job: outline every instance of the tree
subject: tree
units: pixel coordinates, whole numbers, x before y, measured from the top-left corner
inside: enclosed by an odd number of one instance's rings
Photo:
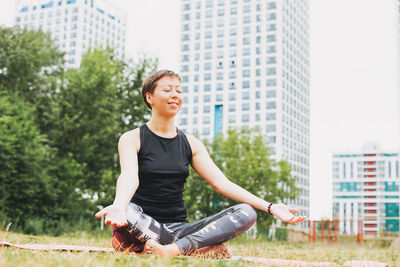
[[[296,179],[290,175],[291,169],[288,163],[284,161],[275,162],[269,158],[268,146],[261,135],[256,135],[251,131],[239,131],[231,129],[227,132],[226,139],[221,135],[214,139],[211,144],[206,143],[212,159],[225,175],[233,182],[239,185],[250,192],[270,202],[276,202],[295,198],[298,193],[295,184]],[[192,219],[196,219],[214,214],[236,203],[217,192],[191,169],[186,185],[184,199],[189,214]],[[272,223],[271,217],[265,212],[257,210],[258,218],[258,226],[265,227]]]
[[[46,93],[43,89],[47,79],[53,73],[62,69],[64,53],[60,51],[51,39],[49,34],[39,31],[16,28],[8,28],[0,27],[0,85],[2,89],[12,92],[16,92],[30,102],[35,102],[38,97]]]
[[[143,59],[135,65],[126,63],[121,60],[115,58],[112,50],[93,49],[83,56],[80,68],[66,72],[60,91],[54,97],[56,101],[51,126],[48,132],[49,137],[53,142],[53,146],[58,148],[59,158],[70,153],[75,161],[84,166],[84,176],[81,181],[79,189],[83,194],[88,194],[101,205],[111,202],[114,193],[116,179],[119,173],[117,146],[120,135],[124,132],[132,129],[137,125],[144,122],[144,117],[148,112],[142,99],[140,89],[144,76],[154,69],[156,61],[149,59]]]
[[[64,211],[70,207],[78,207],[86,201],[74,191],[74,184],[82,174],[82,168],[69,156],[61,159],[57,158],[55,150],[47,145],[47,137],[40,132],[35,122],[35,115],[34,108],[18,97],[15,92],[6,96],[3,91],[0,95],[0,201],[0,211],[6,219],[12,221],[23,228],[26,221],[35,218],[46,218],[47,223],[43,227],[54,226],[60,218],[78,218],[82,216],[82,209],[76,209],[74,213]]]
[[[0,211],[7,220],[18,221],[23,230],[27,227],[45,229],[47,233],[59,228],[60,222],[66,222],[64,226],[70,227],[83,219],[92,222],[96,205],[109,204],[112,200],[119,171],[117,148],[118,138],[122,133],[144,122],[145,117],[149,112],[142,100],[140,89],[144,77],[157,66],[157,60],[142,57],[136,64],[116,58],[112,50],[92,49],[84,56],[79,69],[64,71],[62,63],[63,53],[59,52],[48,35],[40,31],[32,31],[15,28],[0,28],[0,169]]]

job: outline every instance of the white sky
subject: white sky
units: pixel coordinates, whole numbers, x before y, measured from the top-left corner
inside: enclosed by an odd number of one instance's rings
[[[331,215],[331,156],[333,151],[359,150],[366,141],[378,141],[383,149],[393,150],[399,148],[400,134],[399,130],[400,122],[399,111],[398,60],[396,4],[397,0],[310,0],[310,40],[311,124],[311,181],[310,185],[311,219]],[[139,52],[144,52],[149,55],[159,57],[160,67],[178,70],[180,29],[180,0],[113,0],[114,4],[123,8],[129,15],[127,37],[127,54],[133,57]],[[0,0],[0,25],[12,25],[14,12],[14,1]]]

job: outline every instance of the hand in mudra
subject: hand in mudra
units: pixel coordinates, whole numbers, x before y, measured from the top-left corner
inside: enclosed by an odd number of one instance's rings
[[[128,223],[126,217],[126,213],[125,209],[124,209],[119,206],[113,204],[104,208],[98,212],[97,212],[95,216],[96,218],[100,218],[105,215],[105,223],[106,225],[110,225],[116,227],[122,227],[127,225]]]
[[[272,215],[276,216],[279,220],[286,222],[293,223],[298,223],[303,221],[307,218],[304,216],[296,216],[292,213],[298,213],[299,211],[298,209],[289,207],[286,205],[282,203],[276,203],[278,204],[273,204],[270,209],[272,214]]]

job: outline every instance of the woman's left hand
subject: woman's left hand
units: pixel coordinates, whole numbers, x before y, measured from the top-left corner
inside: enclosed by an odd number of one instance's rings
[[[303,221],[307,218],[304,216],[296,216],[291,213],[298,213],[299,211],[298,209],[290,207],[282,203],[276,203],[278,204],[273,203],[270,209],[272,214],[282,221],[292,223],[298,223]]]

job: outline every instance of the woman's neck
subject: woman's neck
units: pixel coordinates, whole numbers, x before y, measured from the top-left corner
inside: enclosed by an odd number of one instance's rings
[[[147,124],[147,125],[150,129],[152,131],[158,135],[162,136],[163,137],[172,137],[176,136],[177,133],[176,128],[174,122],[174,117],[170,118],[167,118],[158,116],[154,116],[154,113],[152,117],[150,120]]]

